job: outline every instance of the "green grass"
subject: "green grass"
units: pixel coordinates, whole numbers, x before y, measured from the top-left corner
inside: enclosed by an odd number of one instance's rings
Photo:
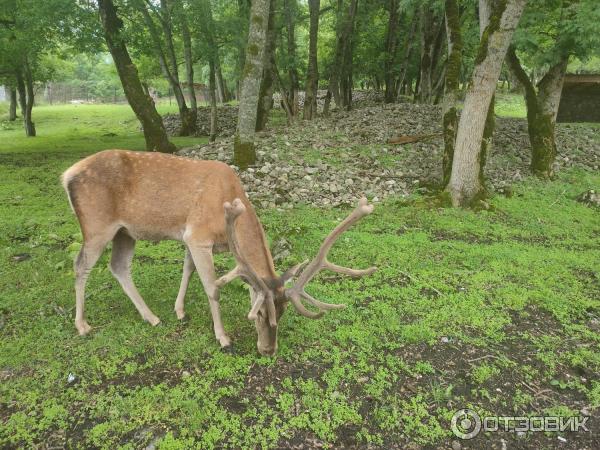
[[[46,105],[35,107],[33,111],[33,119],[36,124],[37,138],[26,138],[20,121],[10,122],[6,121],[0,122],[0,153],[17,153],[42,152],[47,154],[72,151],[90,153],[109,148],[123,148],[139,150],[145,150],[144,138],[139,131],[140,126],[129,105],[87,105]],[[208,141],[202,137],[175,137],[171,139],[177,146],[188,146]],[[161,103],[157,106],[159,113],[176,112],[176,105]],[[0,109],[0,117],[6,118],[6,102]]]
[[[584,407],[597,417],[600,405],[600,271],[600,213],[575,201],[582,190],[600,187],[600,175],[581,171],[563,172],[557,181],[546,183],[531,179],[515,186],[512,198],[494,197],[492,211],[475,212],[431,207],[427,199],[387,200],[333,248],[330,260],[356,267],[379,266],[377,273],[360,281],[330,274],[319,276],[307,289],[314,297],[349,305],[314,322],[288,310],[281,322],[277,358],[258,357],[255,329],[247,319],[248,293],[241,283],[231,283],[222,292],[222,315],[237,352],[233,355],[221,353],[214,338],[207,300],[196,277],[192,280],[185,306],[191,320],[179,324],[172,310],[180,278],[183,250],[179,243],[139,243],[133,269],[136,282],[149,307],[163,320],[156,329],[143,322],[107,269],[108,250],[91,274],[86,302],[88,321],[95,328],[87,338],[78,337],[73,324],[74,303],[72,258],[82,237],[58,180],[59,173],[82,156],[107,147],[140,148],[143,142],[131,117],[120,107],[70,107],[40,108],[36,115],[40,137],[28,140],[18,136],[21,130],[0,131],[0,340],[0,447],[142,448],[154,441],[159,449],[287,447],[310,441],[337,448],[352,446],[388,448],[420,445],[446,449],[454,439],[449,426],[453,412],[464,407],[507,415],[577,412]],[[290,211],[258,211],[271,243],[283,236],[291,243],[293,255],[280,268],[314,255],[322,238],[348,211],[298,207]],[[533,434],[517,441],[532,448],[549,448],[557,442],[556,435]],[[592,422],[593,435],[567,435],[572,446],[591,446],[599,431]],[[514,433],[479,436],[471,445],[485,447],[490,439],[516,440]],[[220,274],[232,266],[232,258],[223,256],[216,261]],[[30,258],[18,263],[13,257],[25,254]]]
[[[522,94],[517,94],[502,92],[498,91],[496,95],[495,114],[501,117],[526,118],[527,111],[524,98]]]

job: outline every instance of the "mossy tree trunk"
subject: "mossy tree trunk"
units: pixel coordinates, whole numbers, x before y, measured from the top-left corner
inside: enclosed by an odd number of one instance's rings
[[[14,87],[10,87],[8,88],[9,100],[10,104],[9,102],[8,120],[11,121],[15,121],[17,116],[17,95],[16,88]]]
[[[309,53],[304,105],[303,118],[306,120],[313,120],[317,115],[317,103],[318,81],[317,47],[319,20],[320,0],[309,0],[310,21],[309,44]]]
[[[270,8],[268,24],[267,39],[265,54],[265,58],[260,90],[257,114],[256,131],[261,131],[265,129],[268,121],[269,115],[273,107],[274,75],[274,68],[276,64],[275,57],[277,32],[275,24],[276,0],[270,0]]]
[[[147,150],[166,152],[172,153],[177,149],[168,139],[161,116],[157,112],[152,98],[145,93],[136,68],[131,59],[124,40],[121,34],[123,24],[117,13],[113,0],[98,0],[99,12],[107,46],[112,56],[127,99],[142,126]]]
[[[245,53],[245,63],[241,80],[237,129],[234,144],[234,164],[243,170],[256,162],[256,156],[254,141],[261,80],[263,72],[266,46],[270,4],[270,0],[253,0],[250,11],[250,21],[248,35],[248,40]]]
[[[462,63],[462,56],[463,42],[461,33],[458,0],[445,0],[445,20],[447,31],[448,59],[446,68],[445,91],[442,107],[443,123],[444,149],[442,165],[443,173],[442,186],[446,187],[450,179],[455,146],[459,115],[458,114],[459,84],[459,80]]]
[[[395,73],[394,69],[398,44],[398,29],[400,20],[399,5],[398,0],[388,0],[387,6],[389,15],[388,19],[388,23],[386,31],[386,50],[384,64],[385,88],[385,103],[393,103],[396,99],[397,90],[395,84]]]
[[[532,151],[530,168],[533,174],[541,178],[549,178],[553,176],[553,165],[557,152],[555,136],[555,130],[556,118],[563,84],[569,57],[565,54],[551,67],[538,84],[538,90],[533,84],[523,68],[515,52],[515,48],[511,46],[508,51],[507,62],[511,71],[524,88],[524,92],[527,110],[528,132]]]
[[[526,3],[526,0],[502,0],[494,3],[490,18],[490,22],[483,34],[475,61],[471,84],[467,91],[463,109],[459,121],[454,155],[450,181],[447,188],[454,206],[470,206],[485,193],[484,187],[480,179],[481,147],[489,106],[496,89],[496,85],[507,50]]]

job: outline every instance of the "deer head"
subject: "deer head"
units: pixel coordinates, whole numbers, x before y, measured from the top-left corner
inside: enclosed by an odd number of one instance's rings
[[[236,198],[233,202],[224,204],[227,237],[230,249],[236,260],[237,264],[234,269],[216,281],[216,286],[221,287],[239,277],[249,284],[251,292],[251,308],[247,319],[254,321],[258,335],[257,347],[261,354],[270,356],[277,352],[277,335],[278,323],[289,302],[299,314],[312,319],[320,318],[326,311],[343,308],[347,305],[326,303],[314,298],[305,291],[306,285],[315,277],[318,272],[324,269],[354,277],[359,277],[373,273],[376,267],[360,270],[343,267],[332,263],[327,260],[328,253],[338,237],[359,220],[373,211],[373,205],[369,205],[366,198],[362,198],[351,214],[337,226],[324,240],[315,258],[311,262],[306,261],[291,268],[274,280],[266,280],[258,276],[241,252],[235,225],[237,218],[247,210],[240,199]],[[286,287],[286,283],[296,277],[295,283],[290,287]],[[305,303],[314,307],[315,311],[308,309]]]

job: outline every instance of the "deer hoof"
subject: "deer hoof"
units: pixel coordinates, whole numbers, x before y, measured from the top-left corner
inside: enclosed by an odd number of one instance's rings
[[[159,318],[155,316],[153,316],[146,319],[152,326],[156,326],[160,324],[161,323]]]
[[[226,354],[233,354],[235,353],[234,348],[232,344],[231,344],[221,347],[221,351]]]
[[[182,320],[186,319],[186,315],[184,311],[182,310],[175,310],[176,314],[178,320]]]
[[[91,326],[85,321],[80,321],[82,322],[76,322],[76,327],[78,331],[80,336],[84,336],[88,334],[91,330]]]

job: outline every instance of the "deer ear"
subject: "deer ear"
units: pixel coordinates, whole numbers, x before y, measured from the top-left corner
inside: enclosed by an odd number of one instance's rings
[[[288,281],[292,279],[297,276],[300,271],[300,270],[310,261],[306,260],[292,267],[285,272],[280,276],[280,280],[283,286]]]

